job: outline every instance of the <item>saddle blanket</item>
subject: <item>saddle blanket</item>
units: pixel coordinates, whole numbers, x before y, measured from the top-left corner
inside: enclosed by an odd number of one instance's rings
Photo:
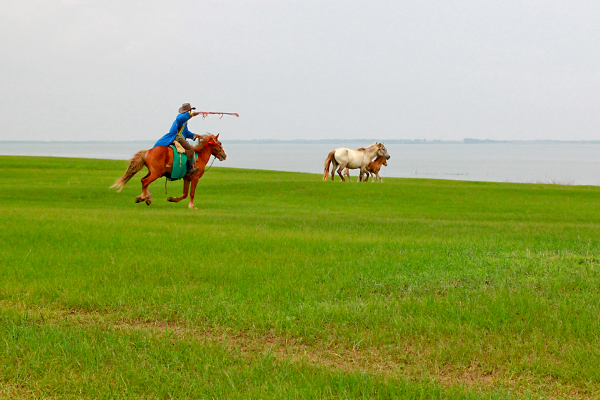
[[[183,153],[179,153],[174,145],[170,145],[173,151],[173,160],[172,171],[168,179],[173,180],[177,180],[182,178],[187,172],[187,156]]]

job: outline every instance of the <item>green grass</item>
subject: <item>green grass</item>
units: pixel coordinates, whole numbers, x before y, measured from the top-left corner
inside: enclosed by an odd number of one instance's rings
[[[195,202],[199,210],[188,210],[186,201],[168,204],[166,197],[181,194],[181,182],[170,182],[166,196],[162,179],[151,185],[153,205],[133,204],[141,189],[139,173],[119,194],[107,188],[125,172],[125,161],[14,157],[0,157],[0,398],[392,398],[489,399],[528,398],[600,398],[600,187],[400,179],[386,178],[384,184],[323,182],[318,175],[212,167],[200,181]]]

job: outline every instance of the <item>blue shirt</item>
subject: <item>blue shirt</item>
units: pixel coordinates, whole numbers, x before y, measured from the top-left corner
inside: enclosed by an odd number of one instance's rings
[[[189,139],[194,139],[194,133],[190,132],[187,127],[187,123],[191,117],[191,110],[190,112],[182,113],[177,116],[170,129],[169,132],[162,137],[155,143],[154,147],[161,146],[169,146],[172,141],[175,140],[178,131],[183,127],[182,134],[184,138]]]

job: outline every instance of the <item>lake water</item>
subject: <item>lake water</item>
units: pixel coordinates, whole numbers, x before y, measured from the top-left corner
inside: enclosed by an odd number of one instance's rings
[[[486,143],[480,144],[441,143],[437,144],[385,144],[391,156],[387,167],[382,167],[381,177],[399,177],[503,182],[550,183],[584,185],[600,185],[600,144],[558,143],[545,144],[537,143]],[[229,143],[222,141],[228,157],[224,162],[215,161],[214,165],[223,167],[306,172],[322,174],[324,161],[329,151],[337,147],[348,147],[355,148],[360,145],[340,142],[331,144],[317,143]],[[138,150],[151,148],[153,141],[143,142],[0,142],[0,155],[56,156],[128,160]],[[353,170],[350,174],[355,178],[359,171]],[[364,146],[372,143],[365,141]]]

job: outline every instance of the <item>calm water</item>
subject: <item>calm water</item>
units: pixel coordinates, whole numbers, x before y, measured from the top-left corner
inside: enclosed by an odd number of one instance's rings
[[[535,182],[586,185],[600,185],[600,144],[540,144],[524,143],[458,144],[386,144],[391,157],[387,167],[382,167],[381,177],[402,177],[507,182]],[[344,143],[334,144],[286,144],[228,143],[224,140],[223,144],[228,157],[224,162],[215,161],[214,166],[299,172],[323,173],[323,164],[328,152],[337,147],[358,147]],[[154,141],[144,142],[48,142],[44,143],[0,142],[0,155],[18,155],[76,157],[114,159],[128,159],[138,150],[150,148]],[[353,170],[350,174],[355,178],[359,171]]]

